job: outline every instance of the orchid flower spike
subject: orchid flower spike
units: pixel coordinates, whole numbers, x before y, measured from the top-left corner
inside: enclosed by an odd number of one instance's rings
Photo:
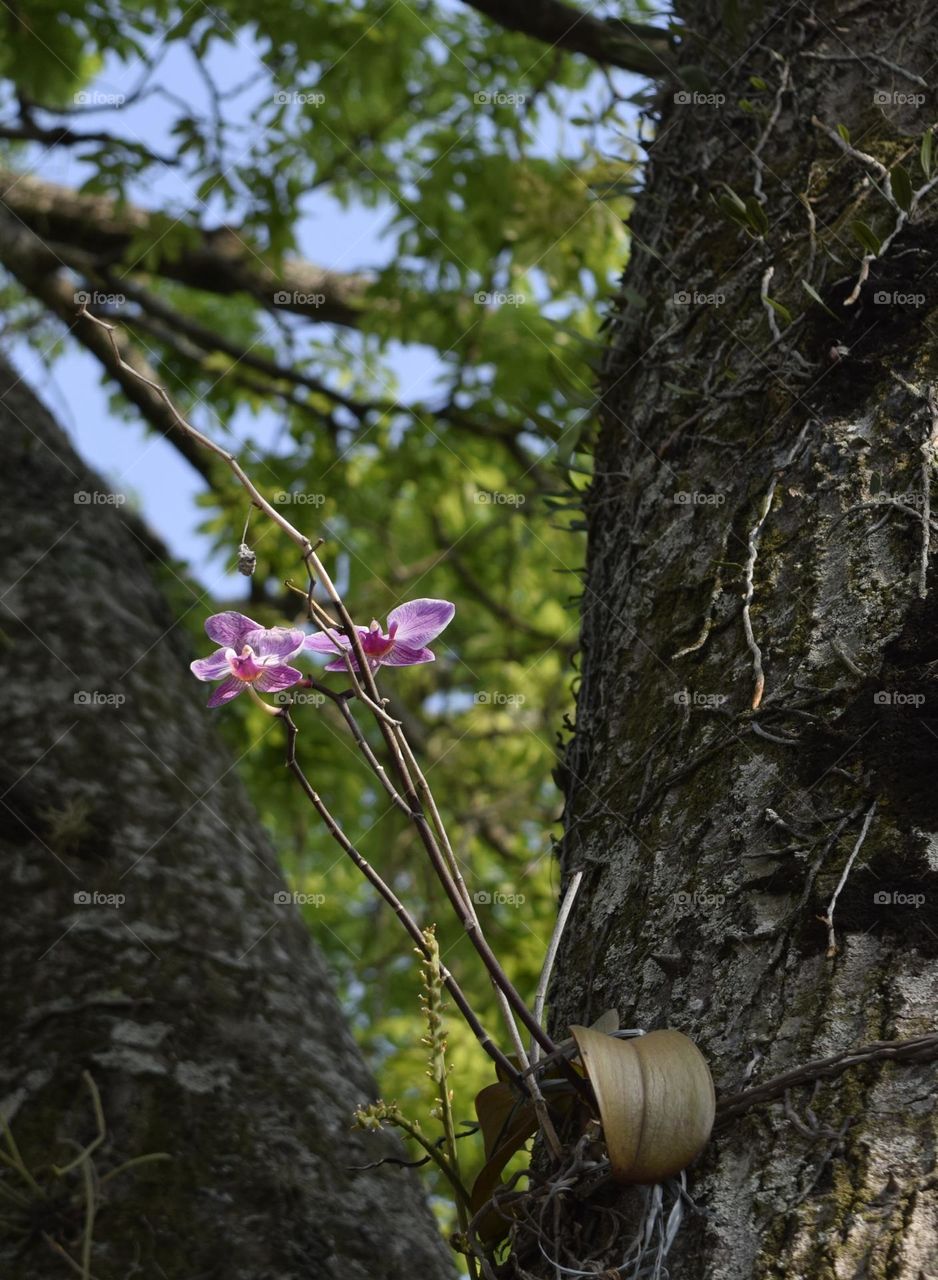
[[[378,621],[373,620],[369,628],[357,627],[365,657],[374,670],[382,665],[401,666],[420,664],[436,660],[434,653],[426,646],[438,637],[454,616],[456,606],[445,600],[422,598],[403,603],[388,614],[387,632],[383,631]],[[335,659],[326,665],[325,671],[339,672],[348,670],[345,659],[337,654],[351,649],[351,640],[335,628],[306,637],[305,648],[317,653],[333,655]],[[357,661],[354,654],[349,654],[353,669],[357,670]]]
[[[303,678],[303,672],[287,664],[289,660],[302,651],[306,636],[302,630],[282,627],[266,628],[242,614],[229,611],[210,616],[205,623],[206,634],[221,646],[211,656],[191,662],[192,673],[201,681],[223,681],[209,696],[208,707],[217,707],[235,698],[250,686],[261,692],[279,691],[295,684]]]

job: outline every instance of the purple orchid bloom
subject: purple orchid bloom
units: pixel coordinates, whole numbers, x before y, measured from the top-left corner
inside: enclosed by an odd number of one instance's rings
[[[378,621],[373,620],[369,628],[357,627],[365,655],[374,670],[383,665],[400,666],[421,664],[435,660],[435,654],[426,646],[440,634],[454,616],[456,606],[445,600],[422,598],[403,603],[389,613],[387,633],[383,632]],[[306,637],[305,648],[317,653],[336,655],[339,649],[349,651],[352,643],[344,633],[332,629]],[[347,671],[346,660],[339,656],[325,666],[325,671]],[[350,654],[353,669],[357,670],[357,658]]]
[[[303,649],[305,633],[298,629],[280,627],[266,628],[242,614],[229,611],[210,616],[205,623],[206,634],[221,646],[211,656],[191,662],[191,670],[198,679],[205,681],[223,680],[208,699],[208,707],[217,707],[233,699],[250,686],[262,692],[278,691],[292,686],[303,678],[302,672],[286,663]]]

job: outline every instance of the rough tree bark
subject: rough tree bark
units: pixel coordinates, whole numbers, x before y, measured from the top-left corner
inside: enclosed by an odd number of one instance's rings
[[[934,337],[938,216],[932,195],[906,220],[900,175],[889,201],[882,169],[902,163],[916,189],[925,185],[918,145],[934,119],[935,9],[918,1],[771,5],[734,44],[722,4],[679,5],[692,33],[683,56],[701,69],[681,102],[668,93],[632,227],[632,258],[608,333],[603,415],[589,500],[582,670],[576,726],[561,775],[567,798],[562,870],[586,874],[553,986],[555,1032],[616,1006],[626,1026],[673,1026],[694,1037],[710,1061],[719,1093],[866,1042],[934,1030],[938,979],[938,583],[928,557],[938,409]],[[938,1276],[935,1067],[874,1064],[822,1084],[812,1104],[822,1132],[806,1137],[778,1105],[752,1111],[716,1138],[692,1174],[697,1204],[669,1261],[672,1280]],[[850,305],[864,250],[850,222],[867,224],[883,242],[902,223]],[[833,955],[823,920],[872,808],[868,830],[835,903]],[[722,183],[757,202],[748,233]],[[813,1095],[802,1088],[789,1101],[802,1119]]]
[[[451,1263],[412,1175],[401,1170],[347,1171],[389,1153],[387,1142],[351,1131],[351,1111],[375,1091],[332,993],[326,968],[295,908],[274,905],[282,886],[275,855],[237,781],[186,663],[191,657],[155,579],[168,574],[158,547],[128,511],[106,503],[107,487],[82,464],[53,420],[8,366],[0,361],[2,612],[0,655],[5,701],[0,817],[0,895],[3,905],[0,987],[0,1109],[40,1187],[52,1187],[51,1164],[66,1165],[97,1132],[85,1071],[99,1088],[109,1136],[93,1157],[101,1178],[125,1160],[168,1151],[171,1161],[139,1165],[97,1185],[91,1274],[101,1280],[142,1276],[175,1280],[357,1280],[452,1275]],[[60,1192],[26,1206],[0,1202],[0,1271],[7,1280],[74,1275],[49,1240],[79,1257],[87,1200],[81,1167],[59,1181]],[[22,1194],[30,1189],[7,1168],[0,1184]],[[116,906],[90,895],[124,895]]]

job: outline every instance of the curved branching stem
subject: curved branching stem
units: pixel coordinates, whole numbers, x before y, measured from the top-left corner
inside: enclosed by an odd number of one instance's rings
[[[548,1055],[556,1048],[509,979],[486,940],[428,785],[400,725],[387,710],[387,700],[380,695],[373,668],[364,651],[361,638],[341,595],[317,552],[321,542],[314,543],[262,494],[235,456],[186,420],[162,386],[128,364],[122,357],[114,326],[93,315],[82,305],[76,314],[105,330],[117,369],[149,387],[163,405],[175,429],[224,462],[257,507],[298,546],[310,582],[306,598],[310,616],[328,634],[344,634],[350,647],[335,646],[345,663],[354,695],[373,713],[397,777],[402,798],[435,873],[472,944],[487,969],[501,1001],[509,1028],[523,1064],[528,1062],[514,1021],[515,1015]],[[286,713],[289,737],[288,763],[330,831],[348,855],[360,860],[363,872],[390,903],[389,890],[350,843],[298,766],[295,749],[297,729]],[[460,994],[454,999],[491,1057],[494,1046]],[[316,583],[321,587],[336,618],[312,597]],[[518,1073],[498,1049],[499,1062],[514,1078]],[[394,899],[395,908],[407,929],[403,906]],[[424,944],[419,929],[409,916],[405,916],[417,929],[416,945]]]

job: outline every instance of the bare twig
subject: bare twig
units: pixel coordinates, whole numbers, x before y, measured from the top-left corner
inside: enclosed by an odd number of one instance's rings
[[[559,910],[547,951],[537,987],[534,1004],[534,1014],[539,1022],[543,1024],[545,1002],[554,965],[564,931],[573,908],[584,874],[581,869],[574,873],[569,883]],[[531,1042],[531,1063],[536,1063],[540,1055],[539,1046],[536,1042]]]
[[[840,54],[831,54],[809,51],[803,52],[801,56],[818,61],[833,62],[847,62],[854,61],[862,65],[871,61],[879,64],[899,75],[907,80],[924,88],[929,88],[928,82],[922,77],[879,54],[872,52],[868,49],[864,49],[862,59],[859,55],[850,53]]]
[[[772,109],[764,129],[752,151],[752,156],[755,166],[755,177],[753,185],[753,193],[760,202],[765,203],[765,196],[763,190],[764,164],[761,154],[778,121],[782,106],[782,99],[790,83],[790,68],[788,62],[783,62],[782,67]]]
[[[534,1005],[534,1015],[539,1024],[543,1025],[546,997],[555,960],[565,928],[574,905],[584,873],[578,869],[571,879],[561,904],[549,944],[537,988]],[[552,1124],[541,1094],[535,1073],[530,1076],[537,1112],[545,1137],[555,1159],[559,1162],[563,1154],[563,1150]],[[536,1040],[532,1040],[530,1054],[530,1064],[536,1064],[540,1056],[540,1046]]]
[[[827,955],[830,959],[837,954],[838,950],[834,929],[834,912],[837,900],[845,885],[856,858],[866,838],[876,807],[875,800],[866,813],[859,836],[844,868],[825,915],[821,919],[826,925],[828,932],[828,946]]]
[[[904,1040],[878,1041],[847,1050],[828,1058],[810,1061],[750,1089],[732,1094],[721,1094],[717,1099],[715,1129],[719,1131],[754,1106],[783,1099],[787,1091],[794,1087],[811,1083],[817,1079],[834,1078],[852,1067],[875,1061],[927,1062],[938,1059],[938,1032],[932,1032]]]

